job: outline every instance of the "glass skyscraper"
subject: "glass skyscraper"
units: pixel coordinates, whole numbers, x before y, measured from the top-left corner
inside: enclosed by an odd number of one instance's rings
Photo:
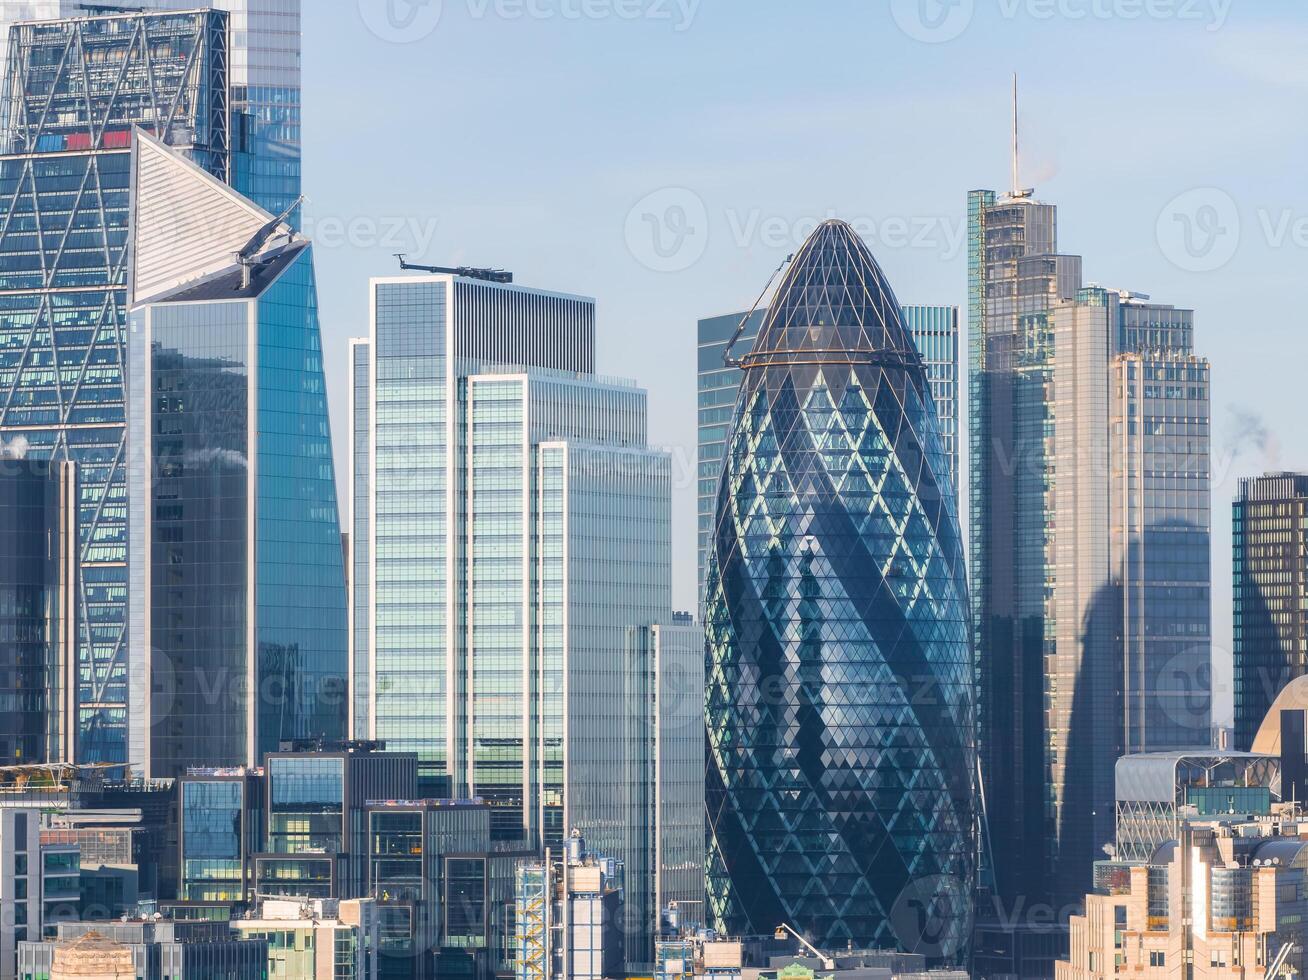
[[[0,56],[7,65],[9,27],[20,22],[67,20],[125,13],[129,11],[191,11],[210,8],[228,12],[230,57],[225,68],[230,84],[233,153],[231,182],[242,193],[274,214],[282,214],[298,200],[301,183],[301,0],[54,0],[0,0]],[[291,221],[298,227],[298,214]]]
[[[698,325],[698,554],[699,582],[704,583],[707,556],[714,526],[718,484],[735,407],[743,376],[740,369],[724,364],[723,357],[728,342],[748,315],[737,346],[746,350],[754,343],[766,313],[764,308],[749,314],[743,312],[702,319]],[[922,356],[940,421],[942,439],[956,489],[959,471],[958,431],[959,421],[959,346],[961,342],[959,308],[950,306],[905,306],[902,311],[903,320]]]
[[[352,630],[355,734],[418,754],[425,794],[468,795],[492,800],[492,831],[497,839],[560,849],[572,828],[627,864],[630,935],[652,937],[656,897],[684,886],[685,807],[702,814],[702,792],[668,812],[658,810],[661,763],[670,761],[671,797],[685,793],[684,767],[703,741],[698,698],[660,698],[662,671],[686,677],[702,692],[702,644],[677,637],[671,609],[671,457],[648,447],[646,393],[632,384],[594,375],[594,301],[470,277],[434,274],[382,279],[372,282],[372,334],[353,344],[353,512]]]
[[[70,624],[71,752],[81,762],[126,762],[130,684],[126,643],[127,543],[123,355],[132,126],[142,124],[163,133],[219,178],[228,177],[229,141],[226,97],[227,21],[221,12],[191,12],[165,16],[127,15],[20,25],[11,30],[0,146],[0,205],[15,217],[1,229],[0,381],[6,393],[0,428],[4,440],[22,439],[35,456],[72,460],[78,464],[76,619]]]
[[[341,739],[347,732],[347,629],[345,582],[311,245],[263,211],[159,141],[138,132],[135,159],[134,257],[129,289],[133,302],[128,342],[133,453],[129,466],[131,671],[152,678],[149,711],[142,704],[130,724],[131,758],[154,776],[179,776],[191,767],[257,765],[284,740],[318,736]]]
[[[1308,474],[1280,473],[1242,480],[1233,508],[1233,531],[1235,748],[1249,750],[1277,695],[1292,681],[1308,673],[1308,570],[1303,557],[1308,554]]]
[[[1122,753],[1206,746],[1209,740],[1209,400],[1208,363],[1193,355],[1193,313],[1149,302],[1148,297],[1082,285],[1081,258],[1057,253],[1056,209],[1022,192],[1006,195],[976,190],[969,198],[971,578],[981,699],[982,769],[994,882],[1000,899],[1047,902],[1059,909],[1078,906],[1089,889],[1092,865],[1113,837],[1113,763]]]
[[[67,616],[70,518],[71,483],[75,476],[72,465],[52,466],[46,461],[16,458],[0,451],[0,757],[5,765],[26,765],[60,758],[65,733],[61,730],[63,683],[59,660],[60,634]]]
[[[78,546],[71,619],[67,624],[65,755],[80,762],[133,763],[128,734],[132,691],[143,701],[150,680],[129,673],[127,646],[126,434],[123,385],[132,131],[137,125],[182,151],[217,178],[234,183],[258,202],[281,211],[299,196],[299,127],[298,0],[222,0],[231,14],[202,2],[137,3],[132,8],[185,7],[176,13],[124,12],[122,5],[51,0],[7,1],[0,9],[0,27],[14,25],[6,39],[3,114],[0,124],[0,205],[14,217],[0,231],[0,383],[7,393],[0,417],[0,438],[23,441],[34,456],[77,462]]]
[[[709,563],[706,622],[710,919],[731,934],[759,934],[788,922],[821,947],[897,947],[945,962],[961,958],[969,941],[974,860],[975,719],[964,551],[949,465],[925,368],[890,287],[868,249],[847,224],[831,221],[818,228],[794,260],[743,363],[744,382],[728,444]]]
[[[1113,584],[1121,587],[1121,621],[1118,626],[1122,644],[1123,754],[1205,748],[1211,740],[1211,370],[1208,361],[1194,354],[1194,312],[1151,302],[1149,297],[1105,292],[1105,302],[1116,302],[1120,353],[1110,362],[1110,565]]]

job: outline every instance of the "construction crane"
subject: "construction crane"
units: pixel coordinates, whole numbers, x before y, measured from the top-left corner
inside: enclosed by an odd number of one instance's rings
[[[810,943],[788,924],[783,923],[776,928],[774,937],[778,940],[785,940],[788,936],[792,937],[805,949],[820,961],[821,965],[824,970],[832,971],[836,970],[836,963],[832,958],[818,949]]]
[[[251,284],[254,272],[259,263],[257,258],[269,241],[281,235],[286,235],[293,238],[295,233],[286,227],[286,223],[294,212],[306,201],[305,195],[300,195],[295,202],[280,215],[274,218],[259,229],[243,248],[235,254],[235,258],[242,271],[242,287],[248,289]]]
[[[436,274],[445,274],[503,284],[513,284],[513,273],[504,270],[468,267],[446,267],[422,265],[409,263],[405,254],[401,253],[396,253],[395,257],[399,260],[401,271],[418,271]]]
[[[749,312],[744,315],[724,350],[723,359],[725,366],[737,368],[742,367],[742,360],[733,356],[732,351],[746,328],[750,319],[762,304],[764,299],[781,273],[794,258],[793,252],[781,264],[773,274]]]

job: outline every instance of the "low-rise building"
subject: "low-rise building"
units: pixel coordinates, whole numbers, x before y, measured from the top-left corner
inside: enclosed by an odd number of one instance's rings
[[[379,980],[379,926],[376,903],[371,900],[297,900],[278,899],[263,902],[256,917],[232,921],[231,928],[240,938],[266,941],[268,952],[267,975],[282,980],[315,980],[326,977],[336,980]]]
[[[229,980],[266,980],[268,951],[266,941],[235,937],[226,923],[153,920],[73,923],[60,923],[55,939],[19,943],[19,975],[24,980],[64,977],[94,978],[127,976],[139,980],[208,980],[217,976]],[[130,958],[131,973],[120,973]]]
[[[52,934],[59,922],[78,919],[80,904],[79,849],[75,846],[42,843],[43,813],[38,809],[0,808],[0,979],[13,980],[17,974],[17,951],[20,943]]]
[[[1085,914],[1070,919],[1071,955],[1056,965],[1056,980],[1100,980],[1117,977],[1170,978],[1183,968],[1192,980],[1251,980],[1302,971],[1308,931],[1308,816],[1296,806],[1278,804],[1270,816],[1235,820],[1191,820],[1181,830],[1180,839],[1161,845],[1149,860],[1131,865],[1106,861],[1097,871],[1098,892],[1087,896]]]
[[[584,839],[574,829],[563,855],[547,854],[544,861],[521,862],[516,873],[516,946],[515,975],[518,980],[600,980],[625,974],[626,950],[623,928],[623,888],[624,868],[622,863],[608,857],[587,853]]]

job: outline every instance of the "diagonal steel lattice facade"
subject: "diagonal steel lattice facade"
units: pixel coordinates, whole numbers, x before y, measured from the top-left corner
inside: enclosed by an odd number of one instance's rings
[[[225,181],[230,171],[227,14],[217,10],[168,14],[139,14],[21,24],[12,28],[0,131],[0,437],[10,449],[37,458],[67,459],[77,463],[77,553],[70,640],[60,654],[70,691],[60,719],[64,754],[81,762],[127,763],[128,708],[147,697],[149,678],[131,678],[127,665],[127,536],[124,365],[132,131],[138,125],[188,153],[199,165]]]
[[[796,257],[743,364],[744,380],[722,474],[707,582],[706,621],[710,920],[732,935],[761,934],[788,922],[821,947],[899,948],[957,962],[967,947],[975,860],[974,805],[975,740],[973,674],[964,555],[951,476],[925,369],[902,319],[900,306],[869,250],[845,223],[831,221],[817,230]]]

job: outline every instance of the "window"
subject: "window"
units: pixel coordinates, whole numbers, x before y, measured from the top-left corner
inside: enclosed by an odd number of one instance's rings
[[[1166,965],[1165,960],[1165,953],[1161,951],[1150,951],[1149,956],[1149,965],[1152,967],[1163,967]]]

